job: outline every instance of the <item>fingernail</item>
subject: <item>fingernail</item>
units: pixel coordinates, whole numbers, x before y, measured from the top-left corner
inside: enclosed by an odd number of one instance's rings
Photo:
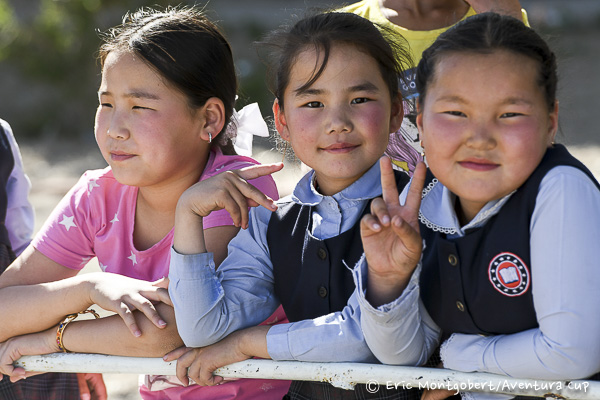
[[[163,360],[166,361],[167,361],[168,358],[166,354],[164,357],[163,355]]]
[[[389,216],[385,215],[386,216],[383,216],[382,220],[383,224],[389,224],[390,220]]]
[[[83,400],[89,400],[91,399],[91,395],[88,393],[84,393],[80,395],[80,399]]]
[[[134,332],[134,336],[136,337],[140,337],[141,335],[141,331],[137,330]]]
[[[159,326],[163,327],[167,325],[167,323],[165,321],[161,320],[158,321]]]
[[[382,227],[378,224],[373,224],[373,229],[376,230],[380,230],[381,228]]]

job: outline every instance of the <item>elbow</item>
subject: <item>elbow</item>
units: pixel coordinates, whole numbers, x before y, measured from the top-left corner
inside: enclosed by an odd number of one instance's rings
[[[543,362],[549,367],[550,375],[543,378],[560,380],[571,379],[582,379],[587,378],[600,371],[600,344],[595,340],[588,343],[579,342],[562,344],[554,343],[547,351],[546,356]]]

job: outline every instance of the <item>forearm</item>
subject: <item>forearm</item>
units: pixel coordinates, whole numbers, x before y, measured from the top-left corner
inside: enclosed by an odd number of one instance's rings
[[[357,293],[361,311],[361,327],[367,344],[377,359],[383,363],[401,365],[421,365],[425,363],[439,343],[440,330],[429,316],[420,300],[419,282],[420,266],[416,269],[407,285],[402,292],[401,296],[386,304],[376,307],[368,301],[362,290],[364,282],[362,277],[367,266],[359,264],[354,271],[358,289]]]
[[[76,321],[70,323],[63,333],[63,343],[66,349],[72,352],[105,354],[125,356],[150,357],[162,357],[168,352],[183,345],[182,341],[177,332],[173,307],[160,303],[155,306],[167,324],[164,328],[158,328],[140,312],[133,312],[143,335],[134,337],[118,315],[96,320]]]
[[[89,284],[84,277],[74,277],[67,279],[48,283],[7,287],[0,289],[0,322],[0,343],[14,336],[41,331],[59,323],[66,315],[87,309],[92,303],[89,296]]]
[[[206,248],[203,227],[203,222],[202,217],[191,211],[190,207],[185,200],[186,193],[184,193],[177,205],[175,220],[173,248],[177,250],[181,254],[191,254],[206,253]]]
[[[252,218],[249,228],[241,231],[229,244],[229,255],[216,271],[210,253],[182,255],[172,250],[169,274],[170,281],[169,290],[175,309],[179,332],[186,345],[192,347],[202,347],[218,342],[234,331],[257,325],[270,316],[280,304],[274,294],[274,280],[268,252],[265,246],[266,224],[256,218]],[[268,222],[269,213],[262,217]]]

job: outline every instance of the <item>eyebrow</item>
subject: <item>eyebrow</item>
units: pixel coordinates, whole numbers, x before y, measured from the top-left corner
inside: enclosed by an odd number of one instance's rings
[[[366,91],[364,92],[376,92],[379,90],[376,85],[368,81],[346,88],[345,91],[350,93]],[[304,89],[300,88],[293,91],[298,96],[304,96],[321,95],[326,91],[319,89],[309,87],[309,88]]]
[[[510,97],[503,100],[501,104],[506,105],[524,105],[531,106],[532,102],[523,98],[519,97]],[[448,102],[452,102],[462,104],[466,104],[469,102],[461,96],[447,95],[449,96],[443,96],[435,100],[437,102],[443,101]]]
[[[129,92],[123,97],[128,98],[142,99],[155,100],[159,100],[160,98],[158,95],[141,90],[135,90],[131,92]],[[112,96],[112,93],[108,91],[99,91],[97,95],[101,96],[105,95]]]

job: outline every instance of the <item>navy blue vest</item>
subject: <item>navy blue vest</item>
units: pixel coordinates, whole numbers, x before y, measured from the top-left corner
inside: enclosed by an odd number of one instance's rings
[[[426,246],[423,256],[423,267],[420,279],[421,297],[430,315],[443,332],[444,339],[454,333],[477,334],[510,334],[533,328],[538,326],[534,307],[531,288],[534,283],[531,271],[529,239],[530,220],[535,207],[539,184],[550,169],[560,165],[571,166],[582,170],[600,188],[590,171],[570,154],[563,145],[556,145],[547,151],[540,164],[528,179],[510,198],[496,215],[490,218],[484,226],[470,230],[462,238],[448,239],[444,233],[434,231],[421,223],[420,227]],[[426,184],[435,178],[429,171]]]
[[[352,268],[360,258],[363,252],[359,223],[338,236],[323,240],[318,239],[310,234],[312,226],[312,207],[290,202],[279,207],[270,218],[267,231],[267,242],[273,266],[275,293],[282,304],[287,317],[292,322],[314,318],[334,312],[341,311],[346,305],[355,287],[351,272],[346,266]],[[400,190],[405,186],[409,179],[407,174],[396,171],[396,179]],[[370,200],[366,205],[363,215],[370,212]]]

